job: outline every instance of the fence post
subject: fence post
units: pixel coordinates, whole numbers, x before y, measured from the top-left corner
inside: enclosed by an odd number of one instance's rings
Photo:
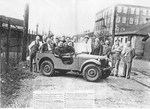
[[[1,56],[2,50],[1,46],[2,34],[2,18],[0,18],[0,72],[2,72],[2,60]]]
[[[9,38],[11,34],[10,23],[9,19],[8,22],[8,32],[7,37],[6,41],[7,39],[6,50],[6,63],[8,67],[9,65]]]

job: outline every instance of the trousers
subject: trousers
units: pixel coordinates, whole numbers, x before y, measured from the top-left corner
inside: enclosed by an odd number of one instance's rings
[[[132,60],[131,62],[127,62],[127,60],[125,58],[123,61],[123,76],[125,77],[129,77],[130,79],[131,70],[132,64]]]
[[[30,70],[32,73],[33,64],[33,60],[35,60],[36,54],[37,53],[31,53],[30,56]]]
[[[113,57],[112,55],[112,66],[115,67],[114,70],[114,74],[118,75],[119,68],[120,60],[121,60],[120,56],[118,56],[114,55]]]

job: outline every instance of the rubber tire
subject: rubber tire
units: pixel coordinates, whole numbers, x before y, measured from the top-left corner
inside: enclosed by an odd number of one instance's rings
[[[100,80],[102,76],[102,72],[100,68],[100,67],[94,64],[90,64],[86,65],[83,69],[83,73],[82,71],[83,75],[83,78],[88,81],[91,82],[95,82],[99,80],[99,78]],[[93,77],[90,77],[88,74],[88,72],[90,69],[94,69],[96,71],[95,74],[97,74]]]
[[[110,76],[111,72],[111,70],[108,70],[104,72],[102,78],[105,79]]]
[[[44,76],[53,76],[55,71],[54,70],[54,66],[51,61],[43,61],[40,67],[40,70]],[[49,67],[50,71],[46,72],[45,70],[44,72],[44,68],[45,66]]]

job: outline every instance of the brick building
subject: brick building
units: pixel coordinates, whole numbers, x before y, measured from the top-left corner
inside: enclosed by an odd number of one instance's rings
[[[144,46],[142,40],[147,34],[149,32],[147,28],[148,28],[150,24],[148,23],[147,19],[150,18],[150,7],[139,6],[120,4],[116,4],[118,5],[111,6],[105,9],[104,9],[96,14],[95,25],[94,32],[97,33],[103,32],[107,32],[107,35],[111,37],[109,38],[112,39],[113,29],[114,29],[115,36],[114,39],[119,38],[124,45],[128,40],[131,40],[134,47],[136,47],[136,54],[142,56],[144,53]],[[141,31],[142,29],[142,33]],[[143,30],[144,29],[146,30]]]

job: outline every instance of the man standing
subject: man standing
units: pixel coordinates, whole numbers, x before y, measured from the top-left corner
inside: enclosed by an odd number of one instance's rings
[[[129,41],[128,40],[127,45],[123,50],[122,53],[124,57],[123,58],[123,63],[124,61],[123,68],[123,76],[121,77],[126,77],[128,80],[130,77],[132,62],[132,61],[135,56],[135,49],[131,47],[131,41]]]
[[[86,35],[84,40],[85,40],[84,44],[85,42],[85,49],[84,53],[89,54],[92,52],[91,40],[88,35]]]
[[[121,56],[122,48],[124,48],[120,45],[120,41],[118,38],[115,42],[114,46],[113,44],[111,51],[112,53],[112,63],[115,68],[114,69],[114,76],[118,77],[119,63],[120,65]]]
[[[38,36],[36,36],[36,40],[31,42],[32,43],[28,46],[30,54],[30,70],[32,73],[32,64],[34,59],[35,59],[37,51],[39,50],[42,45],[42,42],[38,40],[40,40],[40,37]]]
[[[98,55],[101,56],[103,52],[103,47],[100,43],[100,42],[99,38],[95,38],[95,40],[93,46],[92,53],[90,54],[94,55]]]
[[[109,43],[110,45],[109,40],[106,40],[104,45],[103,46],[103,51],[102,55],[107,57],[108,59],[110,57],[111,49],[111,45],[110,47]]]

